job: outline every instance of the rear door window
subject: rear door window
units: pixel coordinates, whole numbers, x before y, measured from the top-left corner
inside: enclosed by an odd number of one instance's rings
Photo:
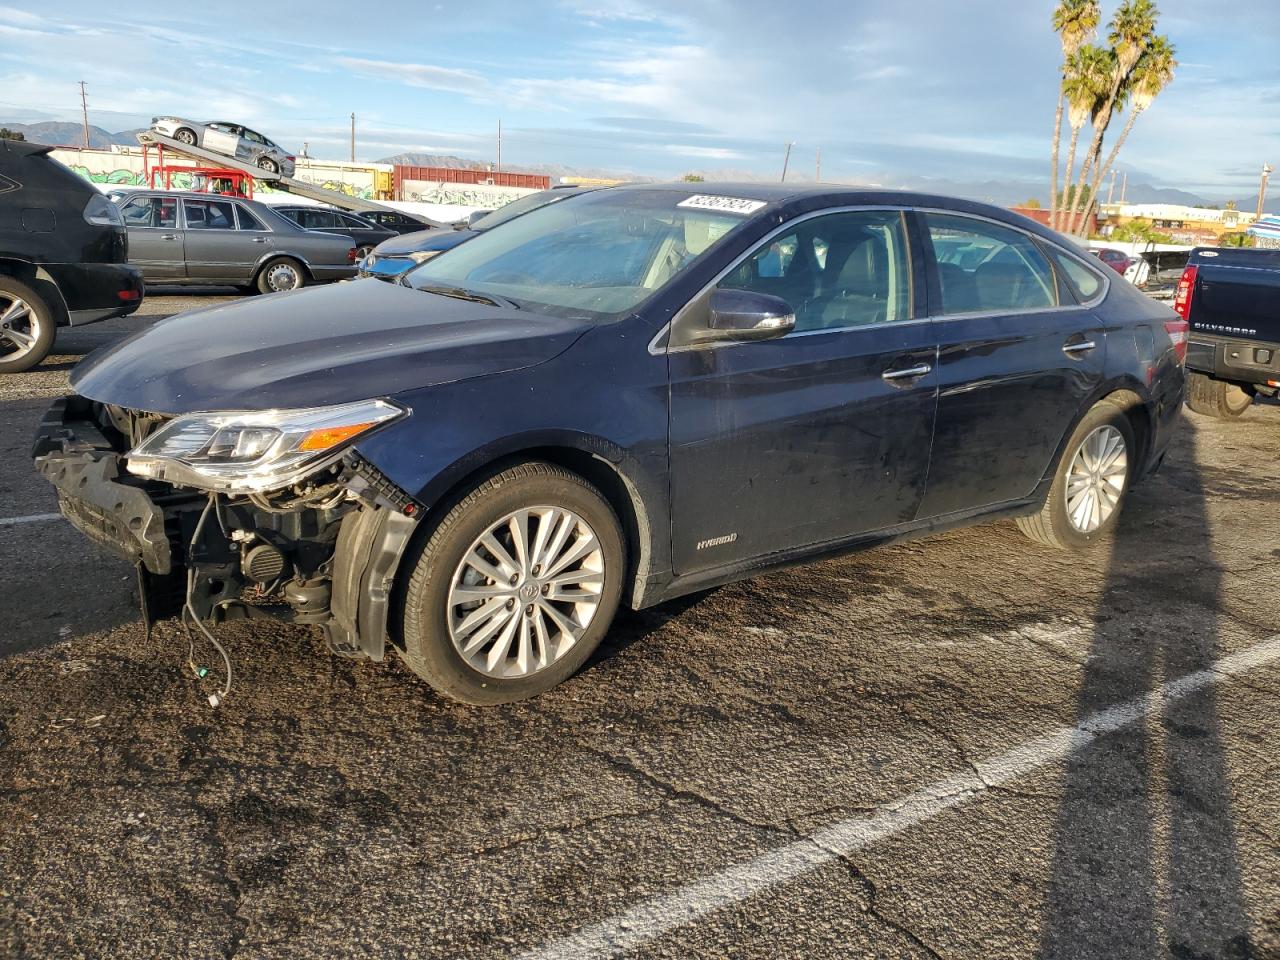
[[[1019,231],[989,221],[963,216],[928,213],[926,221],[935,256],[941,299],[940,307],[931,311],[936,315],[948,315],[1052,308],[1059,305],[1058,287],[1051,265],[1032,239]]]
[[[135,197],[122,206],[122,212],[126,225],[130,227],[175,228],[177,224],[177,200],[170,197]]]
[[[331,211],[315,210],[304,210],[302,214],[301,225],[308,229],[332,229],[338,225],[335,215]]]
[[[1089,303],[1102,292],[1105,282],[1099,274],[1076,259],[1049,246],[1049,254],[1062,278],[1080,303]]]
[[[235,222],[234,204],[226,201],[183,199],[183,206],[186,219],[187,229],[208,229],[235,230]]]
[[[246,230],[262,231],[267,229],[263,223],[252,213],[246,208],[236,204],[236,210],[239,223],[239,229]]]

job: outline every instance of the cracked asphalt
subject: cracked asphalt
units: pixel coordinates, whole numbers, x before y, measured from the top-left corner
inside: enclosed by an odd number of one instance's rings
[[[588,955],[563,938],[611,922],[640,958],[1010,957],[1208,960],[1280,958],[1280,658],[1231,673],[1217,667],[1280,633],[1280,406],[1262,406],[1234,424],[1188,415],[1163,471],[1132,494],[1114,542],[1090,555],[1061,554],[1031,544],[1008,522],[972,528],[757,579],[622,617],[590,668],[542,699],[480,710],[441,700],[394,659],[381,664],[332,658],[309,628],[242,622],[217,628],[235,663],[235,690],[221,709],[207,707],[221,667],[213,651],[196,646],[212,676],[199,685],[185,669],[187,636],[172,622],[146,636],[135,612],[130,571],[56,519],[0,526],[0,955],[11,957],[483,957]],[[61,333],[56,356],[34,372],[0,381],[0,520],[55,512],[55,497],[27,461],[30,432],[80,354],[157,318],[213,299],[152,292],[140,316]],[[1093,724],[1134,702],[1146,705],[1134,720],[1009,770],[992,758],[1031,756],[1052,732]],[[778,850],[878,822],[896,826],[844,848],[815,846],[811,868],[768,876]],[[701,911],[689,891],[714,877],[741,894]],[[675,917],[637,931],[628,911],[661,897]],[[947,801],[918,816],[904,799],[934,790]],[[1149,696],[1185,676],[1203,677],[1172,696]]]

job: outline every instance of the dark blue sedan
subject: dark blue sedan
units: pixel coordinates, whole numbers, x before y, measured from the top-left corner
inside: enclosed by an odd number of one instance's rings
[[[1113,530],[1128,490],[1162,461],[1183,396],[1187,324],[1060,236],[1003,209],[941,197],[820,187],[679,184],[616,188],[571,197],[484,232],[415,269],[405,285],[359,282],[268,297],[176,316],[90,357],[71,374],[75,395],[56,402],[36,440],[35,463],[57,487],[64,512],[84,533],[139,563],[153,616],[177,583],[187,615],[205,621],[269,610],[321,628],[335,652],[381,659],[391,649],[439,692],[473,704],[508,702],[541,693],[578,671],[604,636],[620,603],[637,608],[775,568],[980,521],[1013,516],[1032,539],[1056,548],[1089,548]]]

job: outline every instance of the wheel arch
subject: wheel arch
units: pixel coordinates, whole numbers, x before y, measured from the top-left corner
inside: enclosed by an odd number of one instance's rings
[[[1140,478],[1149,460],[1155,431],[1154,418],[1147,390],[1135,377],[1125,375],[1109,379],[1101,383],[1087,396],[1062,434],[1050,463],[1032,498],[1041,498],[1051,483],[1067,444],[1080,422],[1099,403],[1105,401],[1112,402],[1124,412],[1138,439],[1139,466],[1133,475]]]
[[[655,566],[659,517],[655,517],[644,492],[652,486],[637,463],[621,447],[601,437],[570,431],[549,431],[510,438],[481,448],[443,469],[416,497],[428,507],[415,537],[425,536],[456,502],[483,479],[519,463],[541,461],[555,464],[582,477],[598,489],[618,518],[624,534],[627,559],[627,586],[623,593],[623,602],[634,607],[644,602],[645,589]]]
[[[307,280],[315,280],[311,265],[306,257],[290,249],[278,250],[274,249],[261,255],[254,265],[251,274],[251,282],[256,283],[263,268],[272,260],[283,258],[291,259],[297,261],[302,267]]]
[[[60,288],[52,276],[37,263],[14,257],[0,257],[0,275],[9,277],[32,288],[44,298],[55,314],[55,322],[57,326],[67,326],[71,320],[68,309]]]

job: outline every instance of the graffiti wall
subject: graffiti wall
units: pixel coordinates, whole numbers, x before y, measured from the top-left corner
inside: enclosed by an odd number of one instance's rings
[[[122,147],[109,150],[58,148],[53,151],[54,157],[91,182],[101,185],[149,186],[141,148]],[[378,173],[389,174],[391,166],[375,164],[346,164],[338,162],[298,159],[295,179],[351,196],[367,199],[377,199],[375,186]],[[190,177],[175,172],[172,183],[175,190],[191,187]],[[262,181],[254,181],[255,193],[283,194]],[[176,169],[180,164],[168,164]]]
[[[532,189],[481,184],[466,184],[406,179],[401,182],[401,199],[406,201],[484,209],[495,209],[523,196],[533,193]]]

